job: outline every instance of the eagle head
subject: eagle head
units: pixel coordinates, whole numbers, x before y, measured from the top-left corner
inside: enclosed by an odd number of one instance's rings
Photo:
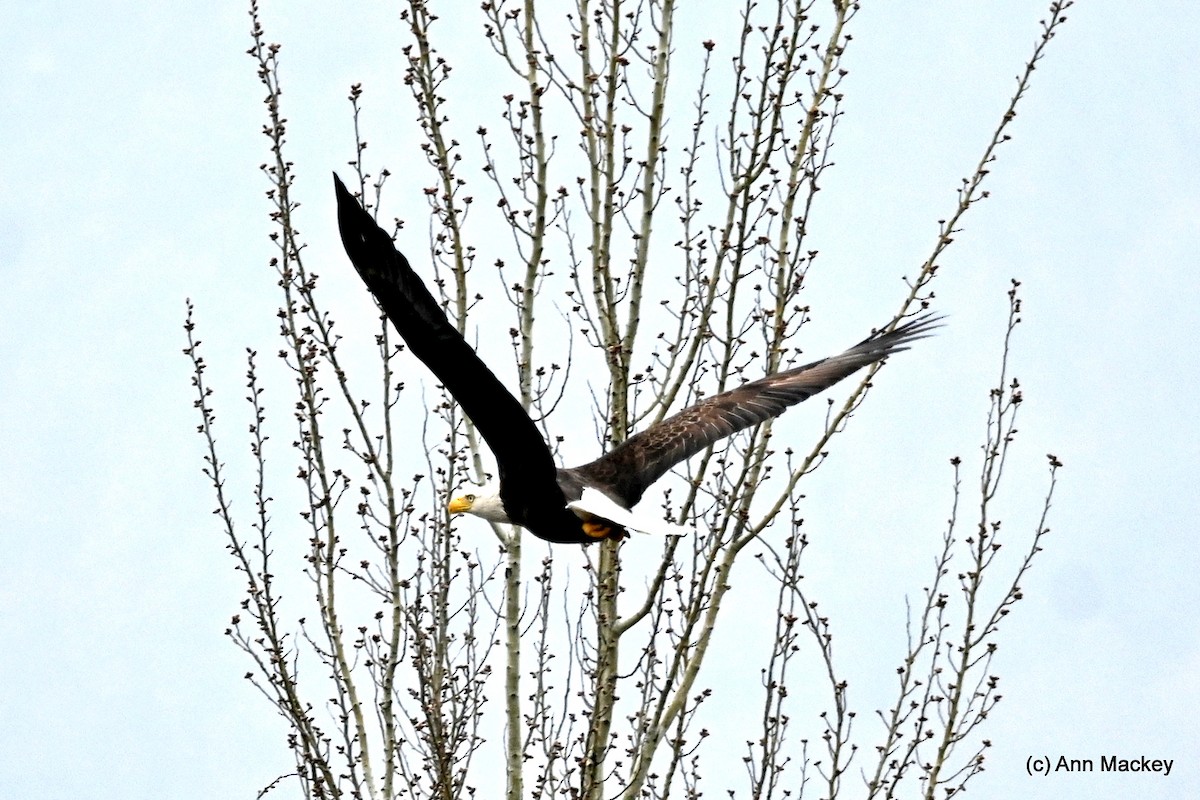
[[[483,486],[475,488],[466,493],[455,496],[448,504],[448,509],[451,514],[469,513],[496,523],[510,523],[511,521],[503,506],[497,484],[490,483]]]

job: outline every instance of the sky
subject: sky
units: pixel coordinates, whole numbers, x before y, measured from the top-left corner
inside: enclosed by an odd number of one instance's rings
[[[0,798],[250,797],[287,767],[279,721],[241,677],[248,665],[221,634],[241,595],[205,486],[182,327],[186,297],[195,302],[230,447],[237,447],[244,348],[276,349],[274,274],[271,269],[261,90],[247,56],[249,19],[240,3],[60,3],[4,5],[0,18],[0,506]],[[988,724],[994,752],[973,790],[981,796],[1170,798],[1200,794],[1200,641],[1197,606],[1200,439],[1192,403],[1200,372],[1194,340],[1200,252],[1200,71],[1195,68],[1200,15],[1189,3],[1080,2],[1048,51],[979,204],[945,260],[936,293],[948,327],[889,366],[829,465],[813,476],[806,516],[822,599],[847,621],[839,646],[851,669],[893,661],[908,575],[927,568],[948,506],[951,456],[976,457],[1010,279],[1021,279],[1024,307],[1013,359],[1026,396],[1004,498],[1013,551],[1034,526],[1050,451],[1065,463],[1050,520],[1052,532],[1005,630],[996,664],[1006,697]],[[1033,46],[1044,4],[1017,0],[1001,4],[867,2],[854,22],[845,110],[815,223],[822,256],[805,292],[816,311],[803,345],[814,357],[854,344],[898,307],[902,282],[927,256],[960,180],[972,170]],[[346,93],[353,82],[367,86],[370,155],[400,173],[416,146],[397,53],[403,31],[391,4],[266,3],[267,38],[283,43],[285,101],[310,259],[322,259],[325,299],[369,358],[372,309],[337,244],[328,175],[354,154]],[[1028,757],[1175,759],[1172,775],[1026,775]],[[455,112],[499,122],[500,94],[481,82],[466,89]],[[447,52],[467,69],[480,50],[466,35],[482,26],[475,5],[446,14],[465,34]],[[421,179],[391,184],[395,213],[423,232]],[[707,677],[716,684],[737,665],[732,642],[718,639]],[[786,417],[799,436],[821,422],[808,405]],[[699,24],[680,33],[679,47],[722,37]],[[429,379],[412,361],[413,383]]]

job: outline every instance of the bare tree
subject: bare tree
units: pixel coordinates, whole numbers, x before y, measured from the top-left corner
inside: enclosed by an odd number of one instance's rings
[[[255,350],[247,351],[253,513],[237,515],[217,447],[214,408],[189,302],[186,330],[216,511],[247,592],[226,633],[253,661],[247,676],[285,719],[295,768],[259,793],[296,781],[304,797],[494,797],[503,771],[507,797],[698,797],[711,751],[704,748],[702,668],[731,590],[730,575],[751,544],[774,584],[775,637],[759,676],[762,719],[744,757],[747,797],[953,795],[980,771],[988,742],[979,729],[1000,697],[991,665],[1000,622],[1021,596],[1020,584],[1042,544],[1058,462],[1052,455],[1042,517],[1018,565],[998,561],[1000,524],[995,503],[1022,394],[1007,359],[1020,305],[1014,281],[1000,377],[991,396],[973,521],[964,537],[960,459],[954,458],[954,507],[937,547],[937,565],[910,616],[908,652],[901,654],[895,705],[877,712],[882,726],[859,727],[833,651],[831,625],[799,580],[804,547],[799,488],[865,400],[878,364],[828,413],[823,433],[803,451],[780,445],[769,422],[687,462],[659,499],[666,517],[689,522],[696,535],[664,542],[654,564],[625,565],[621,540],[553,550],[516,529],[494,526],[495,546],[459,536],[444,508],[452,491],[487,474],[487,454],[448,394],[413,398],[414,364],[385,322],[376,337],[380,370],[371,380],[346,373],[339,356],[340,341],[298,237],[276,44],[269,44],[254,1],[251,54],[266,92],[269,161],[283,358],[294,379],[292,445],[301,489],[299,523],[307,532],[307,602],[284,604],[274,548],[298,518],[273,516],[266,401]],[[857,3],[745,3],[719,63],[714,41],[676,43],[684,12],[673,1],[580,3],[567,12],[526,2],[483,2],[481,29],[507,79],[498,134],[477,119],[452,120],[445,106],[457,83],[437,43],[470,27],[441,24],[431,2],[404,3],[406,79],[424,138],[432,272],[446,312],[470,338],[473,316],[488,308],[487,331],[509,328],[519,400],[550,437],[569,407],[592,403],[604,447],[707,395],[794,365],[807,309],[800,297],[816,254],[807,227],[842,114],[842,83]],[[977,201],[1036,67],[1071,3],[1054,1],[1010,103],[897,308],[894,325],[928,305],[939,262]],[[790,744],[788,687],[798,673],[828,683],[828,708],[816,722],[820,754]],[[363,89],[355,84],[349,97],[357,144],[351,164],[359,194],[377,214],[390,171],[364,162]],[[476,241],[498,228],[475,194],[487,191],[511,240],[494,263],[504,302],[481,295],[496,283],[478,270]],[[604,378],[585,385],[582,366],[604,366]],[[426,254],[405,243],[416,265]],[[416,184],[405,164],[404,192]]]

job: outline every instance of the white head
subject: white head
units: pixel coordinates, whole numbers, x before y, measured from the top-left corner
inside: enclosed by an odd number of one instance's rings
[[[493,482],[473,489],[469,492],[454,497],[448,504],[448,509],[452,514],[469,513],[496,523],[507,523],[511,522],[503,507],[499,492],[499,485]]]

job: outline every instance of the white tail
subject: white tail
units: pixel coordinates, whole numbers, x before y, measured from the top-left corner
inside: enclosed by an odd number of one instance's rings
[[[573,511],[581,511],[618,525],[630,531],[651,535],[670,536],[683,536],[690,532],[687,528],[661,520],[637,514],[625,508],[601,492],[591,487],[584,487],[580,500],[569,502],[566,506]]]

